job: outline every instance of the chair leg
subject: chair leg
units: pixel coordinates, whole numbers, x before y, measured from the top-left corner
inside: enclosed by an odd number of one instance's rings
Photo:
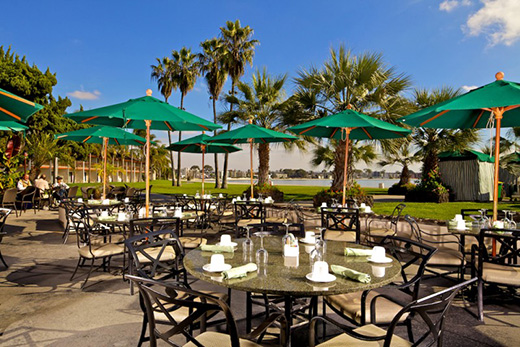
[[[0,254],[0,260],[4,265],[7,270],[8,266],[4,258],[3,257],[1,251]]]
[[[477,289],[478,293],[477,296],[478,316],[479,320],[482,321],[484,320],[483,313],[483,283],[481,279],[479,279],[478,282]]]
[[[143,320],[142,327],[138,344],[138,347],[142,346],[143,342],[145,342],[148,340],[145,335],[146,335],[147,328],[148,324],[148,319],[147,314],[145,311],[143,315]]]
[[[74,270],[72,275],[70,279],[72,281],[77,271],[80,266],[80,264],[82,261],[83,260],[84,262],[84,259],[80,257],[76,266],[75,270]]]
[[[82,290],[85,286],[92,272],[92,271],[94,264],[94,259],[91,260],[91,264],[89,270],[89,271],[86,278],[81,287]]]

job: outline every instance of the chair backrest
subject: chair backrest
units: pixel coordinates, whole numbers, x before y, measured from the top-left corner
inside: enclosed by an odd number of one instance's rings
[[[464,217],[462,218],[469,217],[477,217],[481,215],[480,210],[481,209],[461,209],[461,210],[460,214]],[[505,215],[504,210],[497,210],[497,218],[502,219],[506,216]],[[491,218],[493,215],[493,210],[491,209],[486,209],[486,217]]]
[[[401,203],[394,208],[394,209],[390,217],[391,217],[390,220],[391,225],[395,227],[397,231],[397,226],[401,217],[403,211],[406,206],[405,204]]]
[[[399,261],[401,265],[401,277],[399,281],[396,281],[396,285],[404,292],[412,296],[412,300],[419,298],[420,282],[425,270],[427,264],[430,259],[437,250],[436,248],[410,239],[397,236],[387,236],[379,243],[386,249],[388,253]]]
[[[165,230],[165,229],[178,231],[180,227],[180,219],[173,217],[151,217],[147,218],[130,219],[130,229],[131,235],[136,235],[149,233],[154,231]]]
[[[4,194],[3,198],[2,203],[12,203],[16,202],[17,190],[16,188],[10,188],[5,191]]]
[[[444,330],[444,322],[454,298],[458,292],[476,280],[476,277],[469,280],[412,302],[403,308],[393,319],[387,330],[386,337],[383,346],[388,347],[392,345],[392,338],[396,327],[403,316],[408,313],[408,320],[413,320],[413,326],[414,332],[420,332],[420,336],[414,333],[414,341],[412,346],[417,346],[421,345],[430,346],[435,345],[442,346]]]
[[[422,229],[414,218],[408,215],[405,215],[404,220],[409,223],[411,230],[411,236],[417,240],[422,243],[431,245],[437,248],[450,249],[460,251],[462,246],[458,235],[452,233],[432,232],[428,232]],[[460,258],[463,259],[462,253],[460,253]]]
[[[259,219],[263,222],[265,219],[265,210],[264,205],[260,202],[240,201],[236,201],[234,204],[235,219],[237,222],[242,219]]]
[[[21,201],[24,202],[34,202],[34,198],[38,189],[33,186],[27,186],[21,193],[20,191],[21,197]]]
[[[0,239],[1,241],[3,231],[5,224],[7,218],[12,211],[11,209],[4,208],[0,208]]]
[[[77,186],[73,186],[69,188],[67,197],[70,199],[71,198],[75,198],[79,187]]]
[[[510,267],[513,269],[520,269],[520,264],[517,263],[520,257],[520,230],[506,229],[502,229],[500,234],[496,232],[496,229],[481,229],[479,236],[479,245],[478,260],[479,264],[477,267],[479,276],[482,277],[483,267],[483,263],[492,263]],[[496,245],[496,253],[494,256],[492,253],[486,246],[493,242],[490,241],[494,241]]]
[[[142,277],[153,279],[161,279],[172,278],[184,272],[181,267],[184,256],[184,250],[175,231],[171,230],[161,230],[133,236],[125,241],[125,245],[130,253],[134,266],[132,271]],[[186,275],[183,280],[186,282]]]
[[[330,208],[321,208],[321,227],[330,230],[347,231],[351,231],[356,233],[356,243],[360,243],[360,230],[359,209],[353,208]]]
[[[127,188],[125,192],[125,197],[131,198],[134,197],[135,193],[136,193],[136,189],[133,187],[127,187]]]
[[[178,346],[169,338],[182,334],[188,341],[193,343],[198,346],[202,346],[190,332],[188,328],[198,322],[200,322],[201,330],[206,326],[206,317],[213,312],[222,312],[225,317],[227,325],[227,332],[229,336],[232,347],[240,347],[237,325],[229,306],[223,301],[211,295],[206,294],[186,288],[184,283],[162,282],[129,275],[127,277],[137,286],[145,305],[149,323],[150,339],[150,345],[153,347],[157,345],[158,338],[174,346]],[[182,320],[176,321],[171,314],[171,307],[184,307],[189,308],[189,314]],[[168,320],[168,324],[156,324],[155,318],[158,310]]]

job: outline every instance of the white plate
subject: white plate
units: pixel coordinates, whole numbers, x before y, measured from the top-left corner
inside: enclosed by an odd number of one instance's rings
[[[207,263],[209,264],[207,264],[203,266],[203,270],[209,272],[220,272],[228,270],[232,268],[233,267],[229,264],[224,264],[221,268],[217,269],[215,269],[211,268],[211,264]]]
[[[221,244],[220,242],[215,244],[218,246],[228,246],[237,247],[238,245],[239,244],[235,242],[231,242],[227,244]]]
[[[306,275],[306,278],[311,281],[315,282],[319,282],[323,283],[327,282],[331,282],[335,280],[336,280],[336,276],[331,274],[326,274],[328,275],[319,278],[315,278],[313,277],[313,273],[311,272]]]
[[[388,257],[384,257],[386,258],[379,260],[375,260],[371,258],[373,257],[369,257],[366,259],[370,262],[377,263],[381,263],[381,264],[385,263],[389,263],[392,262],[392,259]]]
[[[314,244],[315,242],[315,238],[311,239],[300,238],[299,241],[306,244]]]

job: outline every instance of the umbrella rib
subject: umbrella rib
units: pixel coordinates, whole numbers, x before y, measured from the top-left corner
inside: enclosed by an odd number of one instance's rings
[[[0,94],[4,95],[8,97],[24,103],[34,107],[35,105],[36,104],[32,102],[22,98],[15,95],[10,94],[2,91],[0,91]]]
[[[21,118],[15,114],[5,109],[0,107],[0,111],[1,111],[18,120],[21,120]]]
[[[335,128],[331,136],[329,137],[332,138],[333,138],[335,134],[339,128]]]
[[[301,135],[308,131],[309,131],[313,129],[317,127],[315,126],[311,126],[311,127],[300,132],[299,135]]]
[[[473,125],[473,127],[474,129],[480,120],[482,116],[485,111],[484,109],[483,109],[478,116],[476,120]]]
[[[373,138],[369,133],[365,127],[361,127],[361,128],[369,138],[370,139],[372,140]]]
[[[400,136],[401,137],[405,137],[408,135],[406,134],[407,135],[397,132],[398,131],[388,130],[391,132],[395,134]]]
[[[427,120],[419,124],[421,125],[419,126],[423,126],[425,124],[430,122],[431,121],[432,121],[446,113],[450,111],[451,110],[445,110],[441,112]]]
[[[88,118],[81,121],[81,123],[85,123],[91,120],[98,118],[98,116],[95,116]]]
[[[115,138],[114,137],[114,141],[115,141],[117,145],[120,145],[119,141]]]
[[[504,109],[504,112],[520,107],[520,105],[516,105],[512,106],[509,106]]]
[[[173,131],[173,129],[167,121],[164,121],[164,124],[168,127],[169,131]]]
[[[92,136],[89,136],[83,140],[82,143],[84,143],[89,140]]]

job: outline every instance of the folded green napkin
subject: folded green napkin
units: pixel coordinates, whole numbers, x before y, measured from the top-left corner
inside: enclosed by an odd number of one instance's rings
[[[344,255],[347,256],[357,257],[366,256],[371,256],[372,254],[372,250],[370,249],[366,249],[352,248],[346,247],[344,251]]]
[[[370,283],[371,281],[371,276],[367,274],[341,266],[337,265],[331,265],[331,268],[332,272],[338,275],[343,276],[350,279],[355,280],[362,283]]]
[[[98,221],[115,221],[117,220],[117,216],[99,216],[98,219]]]
[[[100,200],[88,200],[87,203],[93,205],[100,204],[103,202]]]
[[[257,271],[257,265],[254,263],[248,263],[248,264],[230,269],[231,270],[223,271],[222,274],[224,279],[241,278],[247,276],[247,273],[250,272]]]
[[[234,251],[234,247],[232,246],[211,245],[204,244],[206,245],[201,245],[200,248],[202,251],[206,251],[218,253],[225,252],[233,253]]]

